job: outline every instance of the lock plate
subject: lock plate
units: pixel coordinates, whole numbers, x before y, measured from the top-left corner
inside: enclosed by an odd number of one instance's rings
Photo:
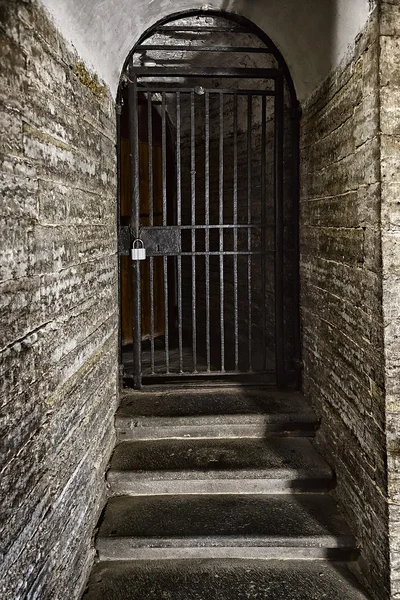
[[[163,227],[145,227],[141,228],[141,239],[143,240],[146,250],[147,256],[151,256],[178,255],[181,251],[181,233],[178,227],[167,226]]]

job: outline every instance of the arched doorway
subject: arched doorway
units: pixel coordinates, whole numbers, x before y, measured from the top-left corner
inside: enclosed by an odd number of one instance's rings
[[[284,385],[295,380],[299,353],[298,287],[298,248],[297,103],[286,65],[271,41],[249,21],[229,13],[193,11],[164,19],[143,36],[126,61],[119,91],[119,178],[121,293],[121,356],[126,381],[138,388],[147,383],[193,380],[226,380]],[[134,240],[141,240],[146,250],[146,260],[130,260]]]

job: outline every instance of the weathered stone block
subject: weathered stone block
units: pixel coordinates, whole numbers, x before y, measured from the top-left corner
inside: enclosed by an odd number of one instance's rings
[[[395,0],[394,2],[392,1],[381,0],[380,5],[380,32],[382,36],[395,36],[400,37],[400,4]]]
[[[381,140],[381,166],[382,182],[395,183],[400,183],[400,137],[390,135],[382,135]]]
[[[0,206],[0,217],[7,217],[11,219],[29,219],[32,224],[38,219],[38,204],[37,199],[38,181],[28,176],[20,176],[8,173],[0,170],[0,193],[3,200]]]
[[[0,219],[0,224],[3,234],[0,243],[0,281],[5,281],[28,276],[31,272],[31,266],[33,258],[32,248],[33,226],[28,222],[19,220],[9,217]]]
[[[400,88],[393,85],[389,87],[383,87],[380,93],[381,105],[380,110],[381,130],[384,135],[396,136],[400,136]]]
[[[381,79],[380,83],[382,87],[390,86],[400,87],[400,65],[398,60],[395,60],[395,57],[398,57],[400,49],[400,37],[396,36],[381,36],[380,41],[380,55],[379,70]]]
[[[382,244],[383,266],[383,270],[385,274],[394,275],[400,275],[400,231],[393,231],[389,232],[382,233]]]

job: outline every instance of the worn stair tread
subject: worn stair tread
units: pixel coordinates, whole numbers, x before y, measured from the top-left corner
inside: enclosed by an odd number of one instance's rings
[[[270,600],[368,600],[344,564],[321,561],[283,560],[231,560],[217,560],[151,561],[100,563],[94,566],[84,600],[158,600],[162,598],[166,600],[243,600],[251,598]]]
[[[250,478],[293,479],[332,479],[332,471],[307,438],[291,437],[272,437],[263,439],[203,440],[205,439],[162,440],[122,442],[115,449],[108,474],[108,481],[149,479],[153,480],[172,479],[176,480],[226,478],[239,479]]]
[[[328,546],[334,548],[344,547],[348,548],[354,546],[354,538],[339,514],[331,497],[319,494],[290,494],[284,495],[210,495],[140,497],[122,496],[111,498],[107,504],[98,535],[98,542],[105,539],[129,538],[131,546],[164,547],[175,547],[204,545],[219,546],[231,545],[244,546]]]
[[[262,423],[266,425],[284,425],[288,426],[299,425],[316,426],[317,417],[300,392],[278,391],[273,388],[264,388],[238,387],[236,388],[209,388],[161,391],[125,392],[116,416],[117,429],[171,426],[205,425],[216,424],[221,426],[227,424],[250,425],[254,423]]]

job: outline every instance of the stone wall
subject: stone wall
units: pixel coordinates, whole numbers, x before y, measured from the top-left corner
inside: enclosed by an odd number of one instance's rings
[[[381,175],[382,187],[381,202],[383,281],[384,346],[385,356],[386,410],[388,487],[389,509],[389,528],[391,579],[391,598],[396,599],[400,598],[400,476],[399,472],[400,440],[400,286],[400,214],[399,210],[400,180],[400,69],[399,62],[400,40],[400,0],[382,0],[381,5],[380,30],[380,118],[381,140]]]
[[[304,388],[323,420],[316,442],[337,473],[337,498],[357,536],[361,551],[357,567],[375,597],[383,600],[389,593],[385,413],[385,378],[383,356],[382,294],[380,213],[381,193],[380,184],[379,37],[378,14],[375,10],[367,27],[358,40],[351,59],[333,73],[304,106],[301,141],[302,170],[301,209],[301,254]],[[386,271],[391,270],[391,283],[395,284],[399,267],[389,263],[395,236],[388,230]],[[393,287],[385,285],[388,303],[394,304]],[[387,137],[389,154],[396,139]],[[383,213],[387,229],[389,213]],[[393,335],[398,322],[392,320]],[[392,201],[391,208],[396,211],[397,204]]]
[[[77,597],[93,561],[90,539],[105,497],[104,472],[114,440],[113,420],[116,404],[117,337],[116,224],[115,219],[114,108],[106,89],[86,71],[34,0],[0,1],[1,64],[0,103],[1,140],[0,161],[2,241],[0,291],[1,317],[1,465],[0,501],[2,506],[1,534],[0,597],[9,599],[29,597],[54,600]]]

